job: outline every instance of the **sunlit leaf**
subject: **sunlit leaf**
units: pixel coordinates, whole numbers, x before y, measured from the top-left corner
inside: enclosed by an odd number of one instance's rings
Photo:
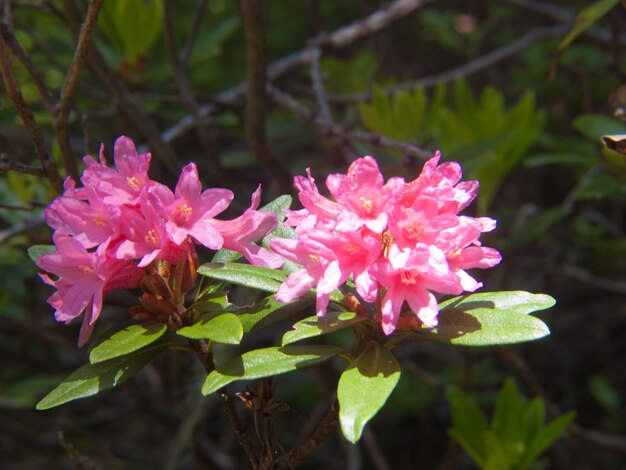
[[[309,345],[305,346],[292,346],[264,348],[250,351],[220,366],[208,375],[202,388],[202,393],[206,395],[216,391],[234,381],[256,379],[290,372],[317,364],[327,360],[342,352],[340,348],[334,346],[322,345],[316,346]]]
[[[366,424],[374,417],[383,406],[394,389],[400,377],[400,366],[397,360],[391,352],[383,346],[373,343],[344,371],[340,378],[337,391],[337,396],[340,408],[339,415],[343,435],[349,441],[353,443],[358,441]]]
[[[154,322],[131,325],[117,332],[94,348],[90,353],[89,359],[92,364],[102,362],[116,357],[125,355],[141,349],[159,339],[167,331],[167,326],[163,323]]]
[[[37,404],[36,409],[42,410],[54,407],[73,400],[94,395],[102,391],[119,385],[127,381],[146,365],[154,359],[166,349],[169,345],[161,344],[145,348],[137,352],[96,364],[87,364],[81,367],[67,377],[53,390]]]
[[[176,334],[193,339],[209,339],[216,342],[228,344],[239,344],[243,335],[243,327],[237,315],[230,313],[223,313],[221,314],[208,314],[200,316],[195,324],[178,329]]]
[[[304,339],[318,336],[341,330],[352,326],[365,320],[366,318],[353,312],[327,312],[324,317],[311,316],[298,322],[293,325],[293,329],[284,334],[282,340],[282,344],[285,345],[299,341]]]
[[[240,263],[219,263],[211,262],[200,266],[198,270],[199,274],[215,279],[260,290],[271,292],[277,292],[282,282],[287,278],[283,271]]]

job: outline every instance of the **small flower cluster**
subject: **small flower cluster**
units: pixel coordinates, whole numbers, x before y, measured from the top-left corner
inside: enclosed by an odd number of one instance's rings
[[[99,162],[89,156],[84,157],[85,169],[81,177],[82,188],[78,188],[71,178],[66,178],[63,195],[55,199],[45,211],[46,223],[55,230],[53,238],[56,249],[54,253],[43,255],[36,261],[39,267],[57,277],[41,274],[43,281],[57,289],[47,302],[55,309],[55,319],[68,323],[86,310],[79,338],[79,346],[85,344],[101,311],[104,293],[117,289],[138,288],[145,270],[156,259],[173,265],[195,259],[195,242],[213,250],[225,248],[241,252],[251,263],[268,267],[279,267],[282,259],[253,243],[272,230],[276,224],[275,214],[256,210],[260,202],[260,188],[253,194],[251,207],[235,220],[215,220],[215,216],[225,210],[233,200],[233,193],[226,189],[208,189],[203,192],[195,164],[191,163],[183,168],[174,192],[148,177],[150,153],[138,154],[131,139],[123,136],[116,140],[114,147],[114,168],[108,167],[101,147]]]
[[[464,270],[471,268],[488,268],[500,263],[501,257],[495,249],[481,246],[479,240],[481,233],[493,230],[497,222],[489,218],[476,218],[458,215],[478,194],[478,181],[461,182],[461,169],[459,163],[449,162],[438,165],[440,155],[438,151],[425,165],[420,175],[411,183],[397,177],[385,181],[373,157],[360,158],[353,163],[346,174],[330,174],[325,183],[334,200],[322,197],[308,169],[308,177],[295,177],[295,184],[304,210],[288,211],[286,224],[295,227],[297,239],[274,239],[269,243],[272,250],[304,267],[289,276],[277,292],[277,299],[286,302],[296,299],[312,287],[316,287],[318,316],[323,316],[328,306],[330,294],[352,277],[358,294],[365,302],[379,302],[379,313],[383,331],[390,335],[398,325],[416,326],[419,322],[428,327],[437,326],[438,302],[433,292],[458,295],[465,291],[471,292],[482,286]],[[405,300],[417,318],[400,316]]]

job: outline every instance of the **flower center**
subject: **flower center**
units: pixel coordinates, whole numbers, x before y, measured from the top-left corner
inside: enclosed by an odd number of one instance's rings
[[[137,178],[133,176],[134,177],[127,177],[126,180],[128,185],[135,190],[139,190],[141,186],[140,182]]]
[[[400,275],[400,279],[403,285],[412,285],[416,284],[415,274],[414,271],[410,270],[404,270]]]
[[[79,268],[81,272],[82,272],[86,275],[90,275],[94,273],[94,269],[92,267],[85,265],[80,265]]]
[[[345,247],[345,251],[351,254],[356,254],[360,252],[361,251],[361,247],[358,243],[354,242],[346,244]]]
[[[408,239],[412,240],[417,241],[421,240],[424,232],[424,228],[420,226],[420,224],[415,223],[411,223],[403,228],[403,235]]]
[[[359,200],[367,215],[371,215],[373,208],[373,201],[362,196],[359,199]]]
[[[155,230],[151,229],[144,238],[145,241],[155,246],[159,246],[159,238]]]
[[[100,226],[104,226],[107,224],[107,220],[104,216],[100,215],[97,215],[93,217],[92,220],[95,224]]]
[[[177,219],[181,222],[188,222],[192,216],[193,210],[190,206],[185,203],[178,205],[176,209],[176,213]]]
[[[318,262],[320,259],[321,258],[317,255],[313,254],[309,254],[309,259],[314,262]]]

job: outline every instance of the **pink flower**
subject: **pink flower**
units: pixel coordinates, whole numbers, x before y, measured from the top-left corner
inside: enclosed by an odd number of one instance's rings
[[[212,224],[213,217],[226,209],[233,199],[233,193],[229,190],[218,188],[203,191],[195,163],[190,163],[184,167],[177,183],[174,194],[166,187],[162,185],[155,185],[149,191],[156,196],[155,205],[159,207],[161,213],[167,220],[165,226],[166,232],[173,242],[179,245],[189,236],[206,247],[214,250],[222,247],[223,241],[222,235]]]
[[[42,273],[41,278],[48,284],[56,288],[56,292],[48,299],[48,303],[55,309],[55,317],[57,321],[69,322],[80,315],[86,310],[79,338],[79,346],[83,346],[90,336],[95,323],[101,311],[104,293],[109,290],[116,288],[134,288],[138,286],[141,273],[132,263],[108,258],[105,254],[106,246],[102,245],[96,252],[87,252],[84,246],[78,241],[73,238],[58,232],[54,238],[56,249],[55,253],[43,255],[36,261],[36,265],[59,278],[55,280]]]
[[[500,260],[500,254],[494,249],[480,246],[480,234],[495,229],[495,221],[487,218],[475,218],[457,215],[476,197],[479,184],[475,181],[461,182],[461,167],[453,162],[438,164],[441,155],[437,152],[425,165],[420,175],[409,183],[400,178],[391,178],[385,183],[375,160],[371,157],[358,158],[350,167],[346,175],[334,174],[327,177],[327,186],[335,201],[328,199],[320,194],[308,169],[308,177],[295,177],[295,184],[304,209],[297,211],[288,211],[286,225],[296,226],[297,240],[273,239],[270,246],[285,258],[303,265],[302,269],[289,276],[276,295],[279,301],[291,301],[313,287],[317,288],[317,314],[323,316],[328,305],[330,293],[352,277],[360,297],[367,302],[377,302],[382,329],[387,334],[391,334],[398,324],[416,326],[413,320],[401,321],[402,315],[411,312],[425,327],[437,326],[438,304],[435,293],[457,295],[465,291],[473,291],[482,286],[464,270],[471,268],[485,268],[495,266]]]
[[[147,174],[151,157],[150,153],[138,154],[132,139],[121,135],[114,144],[114,158],[115,168],[106,167],[106,161],[102,145],[100,151],[100,163],[96,162],[91,156],[84,157],[85,168],[81,180],[85,188],[90,188],[102,202],[113,205],[132,204],[136,203],[144,189],[150,186],[151,182]]]
[[[215,219],[209,221],[223,238],[223,248],[236,251],[243,254],[246,259],[252,264],[270,268],[277,268],[283,265],[283,258],[253,243],[273,230],[277,223],[277,219],[274,213],[265,211],[258,211],[261,190],[260,185],[251,197],[251,206],[239,218],[224,221]]]

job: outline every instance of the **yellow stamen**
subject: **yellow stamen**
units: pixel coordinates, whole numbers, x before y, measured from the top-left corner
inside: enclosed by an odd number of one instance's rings
[[[156,246],[159,246],[159,239],[154,229],[151,229],[145,237],[144,240],[148,243],[150,243]]]
[[[408,285],[412,285],[416,284],[416,282],[413,271],[403,271],[400,276],[400,277],[402,284]]]
[[[96,225],[105,226],[107,223],[107,219],[101,215],[97,215],[93,217],[92,220]]]
[[[189,221],[193,212],[193,209],[189,206],[187,204],[183,203],[177,207],[177,211],[178,217],[181,220],[185,222]]]
[[[373,201],[362,196],[359,199],[362,205],[365,210],[366,214],[370,215],[373,209]]]
[[[126,180],[128,185],[132,188],[136,190],[140,189],[141,185],[139,181],[136,177],[132,176],[134,177],[127,177]]]

